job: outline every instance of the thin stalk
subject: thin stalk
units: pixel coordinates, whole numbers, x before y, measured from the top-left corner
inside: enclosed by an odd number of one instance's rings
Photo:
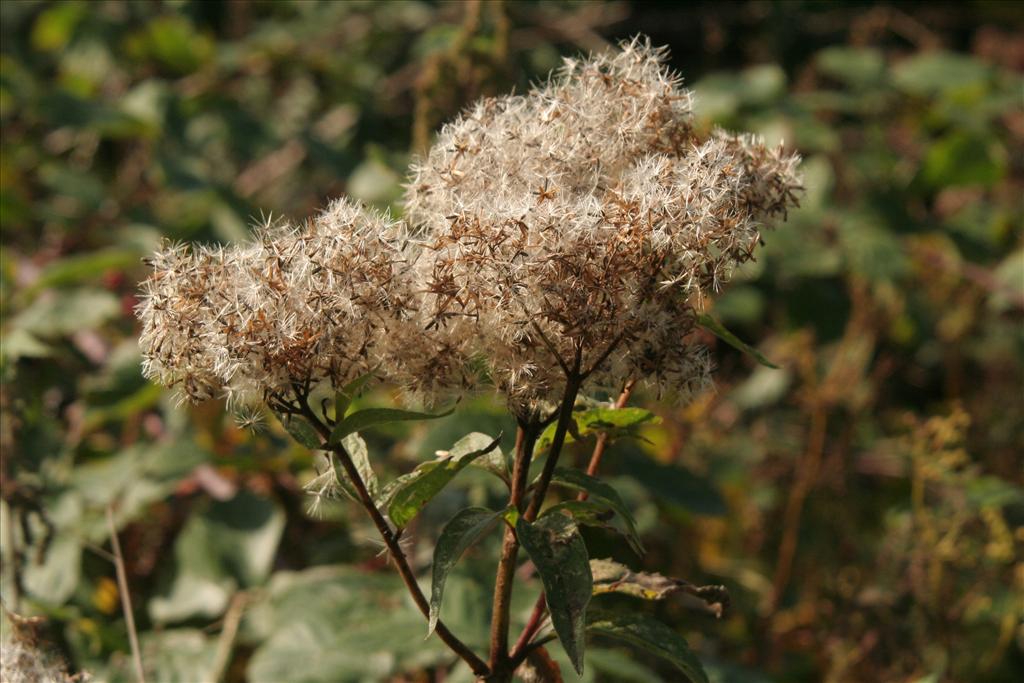
[[[429,604],[419,585],[395,534],[375,503],[350,456],[341,444],[329,446],[325,442],[324,447],[332,451],[338,458],[357,493],[361,503],[373,521],[388,549],[395,566],[418,608],[424,616],[429,618]],[[456,636],[439,620],[434,631],[442,641],[469,666],[475,675],[485,678],[490,672],[487,664]],[[326,442],[330,434],[329,428],[317,418],[303,398],[298,403],[299,412],[308,420]]]
[[[530,616],[524,628],[511,651],[511,656],[514,666],[521,662],[530,651],[530,642],[542,625],[544,614],[546,610],[546,595],[542,592],[538,597]],[[608,443],[608,434],[604,431],[598,437],[586,471],[588,475],[595,477]],[[629,379],[625,384],[622,391],[614,404],[615,409],[622,409],[628,401],[635,386],[636,379]],[[576,498],[580,501],[585,501],[588,495],[585,491],[581,491]]]
[[[591,476],[596,476],[598,470],[609,439],[608,432],[602,432],[597,437],[594,449],[586,470],[586,473]],[[614,404],[614,409],[622,409],[628,401],[631,395],[636,382],[636,379],[629,379],[625,384],[619,396]],[[578,496],[578,501],[585,501],[589,495],[584,491],[581,491]]]
[[[125,618],[136,676],[137,683],[145,683],[144,670],[135,623],[123,557],[114,520],[112,506],[108,505],[106,509],[106,517],[111,539],[117,581],[121,599],[122,610]]]
[[[511,525],[505,524],[503,542],[495,582],[490,640],[490,667],[493,672],[502,672],[507,669],[510,674],[507,646],[510,616],[510,603],[519,544],[514,530]],[[513,470],[513,474],[509,505],[521,511],[523,498],[526,490],[529,468],[532,461],[533,450],[539,433],[538,425],[534,423],[523,423],[518,427]]]
[[[399,543],[398,536],[394,533],[371,497],[359,472],[346,450],[340,444],[331,448],[339,459],[358,494],[361,502],[373,521],[388,548],[396,568],[422,614],[429,618],[430,609],[429,604],[419,585]],[[435,632],[448,647],[467,663],[477,676],[486,676],[489,672],[488,665],[447,628],[443,622],[437,621]]]
[[[223,679],[231,660],[231,656],[241,621],[249,595],[243,592],[237,592],[232,599],[225,617],[221,633],[216,646],[214,661],[209,678],[210,683],[217,683]]]
[[[789,580],[797,547],[802,514],[805,502],[818,477],[827,433],[828,411],[820,401],[813,410],[810,420],[807,448],[796,471],[796,480],[790,492],[783,518],[783,531],[773,578],[770,607],[772,612],[778,607]]]
[[[579,367],[579,354],[578,354],[574,373],[568,377],[565,391],[559,411],[558,422],[543,470],[524,516],[526,520],[531,522],[535,520],[543,503],[561,452],[572,416],[572,411],[581,383],[581,379],[578,373]]]
[[[519,546],[514,529],[506,525],[501,557],[496,582],[491,637],[491,655],[492,683],[500,683],[511,680],[514,669],[508,648],[509,613],[516,558]],[[526,521],[532,521],[536,518],[550,482],[565,439],[574,404],[583,379],[580,373],[582,350],[578,347],[572,368],[559,361],[566,372],[566,384],[559,410],[555,434],[537,487],[523,516]],[[527,487],[526,480],[530,463],[525,456],[527,452],[524,447],[523,458],[518,452],[515,465],[513,495],[517,495],[517,499],[509,502],[520,509],[523,496]],[[523,445],[529,444],[529,454],[532,459],[533,444],[538,436],[535,432],[530,439],[524,434]]]

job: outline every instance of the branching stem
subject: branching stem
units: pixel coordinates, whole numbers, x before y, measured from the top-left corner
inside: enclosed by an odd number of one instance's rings
[[[356,491],[362,505],[373,521],[388,549],[396,568],[418,608],[425,617],[429,617],[429,604],[419,585],[400,545],[398,536],[391,528],[370,494],[358,470],[347,451],[341,444],[331,445],[325,443],[324,447],[333,452],[341,464]],[[470,648],[451,632],[443,622],[438,621],[435,631],[444,643],[465,662],[478,677],[486,677],[490,672],[487,664],[473,652]],[[330,429],[316,417],[303,397],[299,397],[299,410],[326,442],[330,434]]]
[[[510,603],[519,544],[513,526],[505,524],[502,548],[495,581],[490,641],[490,669],[498,676],[509,675],[511,671],[507,648],[510,614]],[[526,490],[529,468],[532,461],[533,450],[539,433],[539,425],[535,422],[521,423],[518,429],[514,459],[512,483],[509,505],[521,511],[523,498]]]
[[[531,644],[531,641],[541,627],[546,609],[546,595],[542,592],[538,597],[527,623],[516,642],[511,652],[513,667],[517,666],[524,660],[531,650],[537,646],[536,642]],[[599,467],[608,442],[608,433],[601,433],[598,437],[586,471],[588,475],[595,476]],[[628,401],[635,386],[636,379],[628,379],[614,405],[617,410],[623,408]],[[587,499],[587,494],[584,490],[578,494],[577,500],[583,501]]]

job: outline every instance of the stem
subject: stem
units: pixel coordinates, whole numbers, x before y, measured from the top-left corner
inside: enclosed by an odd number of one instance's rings
[[[510,617],[510,604],[514,578],[514,573],[519,546],[515,531],[511,525],[505,524],[502,549],[496,576],[490,639],[490,667],[493,672],[511,672],[507,647]],[[517,434],[512,484],[509,505],[521,510],[534,448],[539,432],[538,424],[534,423],[520,423]]]
[[[579,352],[577,358],[574,373],[568,377],[565,391],[559,411],[558,421],[552,443],[539,481],[524,515],[524,519],[531,522],[536,518],[544,499],[558,461],[565,439],[577,395],[580,388],[581,378],[578,372],[579,368]]]
[[[3,521],[3,527],[0,531],[0,537],[4,537],[8,541],[0,548],[3,572],[7,573],[7,581],[9,589],[8,602],[12,612],[20,613],[20,588],[19,552],[14,534],[14,517],[15,512],[4,499],[0,498],[0,517]]]
[[[519,545],[513,528],[506,524],[501,557],[496,579],[491,636],[491,655],[490,660],[494,683],[511,680],[514,666],[508,650],[509,612],[515,565]],[[572,368],[559,361],[566,370],[566,384],[558,414],[558,423],[538,485],[523,516],[526,521],[532,521],[536,518],[550,482],[565,439],[574,404],[583,379],[580,373],[582,349],[578,346]],[[529,432],[522,428],[522,440],[517,437],[517,446],[522,445],[522,452],[517,451],[514,472],[513,490],[510,504],[521,510],[522,498],[527,487],[526,483],[533,447],[537,437],[537,425],[533,425]]]
[[[323,447],[336,454],[359,497],[361,503],[373,521],[386,545],[401,577],[418,608],[424,616],[429,618],[429,604],[420,587],[400,545],[398,537],[392,530],[370,495],[360,474],[350,456],[341,444],[331,445],[324,443]],[[490,672],[487,664],[456,636],[439,620],[434,631],[442,641],[469,666],[476,676],[485,678]],[[316,417],[301,394],[298,403],[299,411],[327,442],[331,430]]]
[[[595,447],[587,468],[586,473],[591,476],[595,476],[600,466],[601,461],[609,440],[608,432],[603,432],[597,436]],[[629,379],[625,384],[619,396],[614,404],[614,409],[622,409],[628,401],[635,385],[636,379]],[[585,491],[581,491],[578,496],[578,501],[585,501],[589,495]]]
[[[511,657],[515,666],[526,657],[529,652],[530,642],[542,625],[546,604],[546,595],[542,592],[538,597],[530,616],[525,626],[513,648]],[[586,471],[588,475],[595,476],[599,467],[609,439],[607,432],[602,432],[598,437]],[[625,384],[622,391],[614,404],[615,409],[622,409],[629,400],[636,383],[636,379],[629,379]],[[585,501],[589,495],[584,491],[580,491],[576,500]]]
[[[340,444],[332,447],[358,494],[361,502],[373,521],[388,548],[395,566],[419,609],[425,617],[429,617],[429,604],[420,587],[399,543],[399,539],[386,521],[367,490],[358,470],[346,450]],[[448,647],[467,663],[477,676],[485,676],[489,671],[487,665],[466,645],[451,632],[442,621],[437,621],[435,632]]]
[[[210,683],[217,683],[222,680],[231,661],[231,657],[240,624],[248,597],[247,593],[237,592],[232,599],[225,617],[223,627],[216,648],[214,662],[209,679]]]
[[[117,581],[121,600],[122,610],[125,618],[136,676],[137,683],[145,683],[144,671],[129,591],[125,567],[113,515],[112,506],[108,505],[106,511],[106,517],[111,539]]]
[[[539,630],[543,622],[544,615],[546,610],[546,596],[544,592],[541,592],[536,601],[534,607],[528,620],[514,646],[511,655],[513,662],[518,663],[524,659],[529,650],[530,642]]]

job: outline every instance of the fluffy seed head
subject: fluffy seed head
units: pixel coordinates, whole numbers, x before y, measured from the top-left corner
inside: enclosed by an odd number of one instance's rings
[[[161,383],[179,388],[192,401],[225,394],[231,401],[246,404],[272,397],[291,397],[296,387],[309,387],[326,380],[337,387],[380,366],[385,356],[383,339],[402,330],[413,302],[413,289],[404,273],[408,267],[402,256],[403,226],[345,201],[339,201],[301,227],[285,223],[265,225],[247,245],[224,248],[169,246],[152,258],[153,273],[142,285],[143,295],[137,312],[144,326],[140,338],[146,375]]]
[[[570,61],[547,83],[523,95],[483,100],[444,128],[427,156],[413,166],[406,197],[407,218],[424,251],[417,265],[431,324],[455,338],[470,338],[487,363],[491,379],[519,407],[554,399],[568,372],[589,373],[594,383],[614,388],[628,375],[683,389],[701,386],[708,373],[706,356],[692,341],[697,309],[705,296],[725,283],[735,265],[751,258],[762,228],[795,204],[797,157],[765,146],[753,138],[717,132],[701,140],[691,126],[691,95],[665,66],[665,52],[636,39],[618,52]]]

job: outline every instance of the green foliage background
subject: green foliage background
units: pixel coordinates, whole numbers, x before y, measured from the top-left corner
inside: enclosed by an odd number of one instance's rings
[[[35,634],[55,654],[99,680],[132,680],[104,514],[114,506],[150,680],[199,681],[220,673],[230,681],[439,680],[451,659],[426,632],[356,507],[339,503],[312,517],[300,486],[314,475],[313,460],[272,421],[255,434],[239,429],[216,404],[182,408],[140,376],[132,309],[143,258],[161,239],[231,242],[245,238],[248,225],[263,214],[309,215],[341,192],[393,210],[409,155],[429,144],[430,132],[477,96],[523,88],[571,54],[644,32],[673,49],[673,62],[697,93],[697,125],[753,130],[802,151],[807,191],[802,205],[716,303],[713,313],[782,368],[769,370],[708,336],[718,363],[717,387],[677,411],[654,407],[664,420],[611,447],[603,471],[634,510],[648,554],[642,558],[599,530],[586,530],[590,555],[730,589],[733,608],[719,621],[677,599],[650,608],[687,637],[716,681],[1012,681],[1024,674],[1024,158],[1024,8],[1015,2],[912,5],[789,3],[705,4],[336,2],[11,2],[0,3],[0,191],[2,307],[2,595],[6,612],[44,617]],[[496,402],[477,398],[439,422],[372,430],[364,435],[385,479],[406,472],[471,431],[512,434]],[[462,560],[448,586],[443,614],[450,627],[478,647],[485,642],[497,533]],[[425,577],[439,526],[466,504],[502,506],[492,481],[470,467],[416,521],[410,554]],[[675,680],[670,670],[599,641],[588,650],[585,681]],[[515,595],[514,624],[523,622],[537,588],[536,580]],[[6,616],[4,637],[26,630]],[[391,399],[380,392],[362,401],[379,406]],[[569,451],[586,458],[587,440]],[[445,681],[469,680],[458,668]]]

